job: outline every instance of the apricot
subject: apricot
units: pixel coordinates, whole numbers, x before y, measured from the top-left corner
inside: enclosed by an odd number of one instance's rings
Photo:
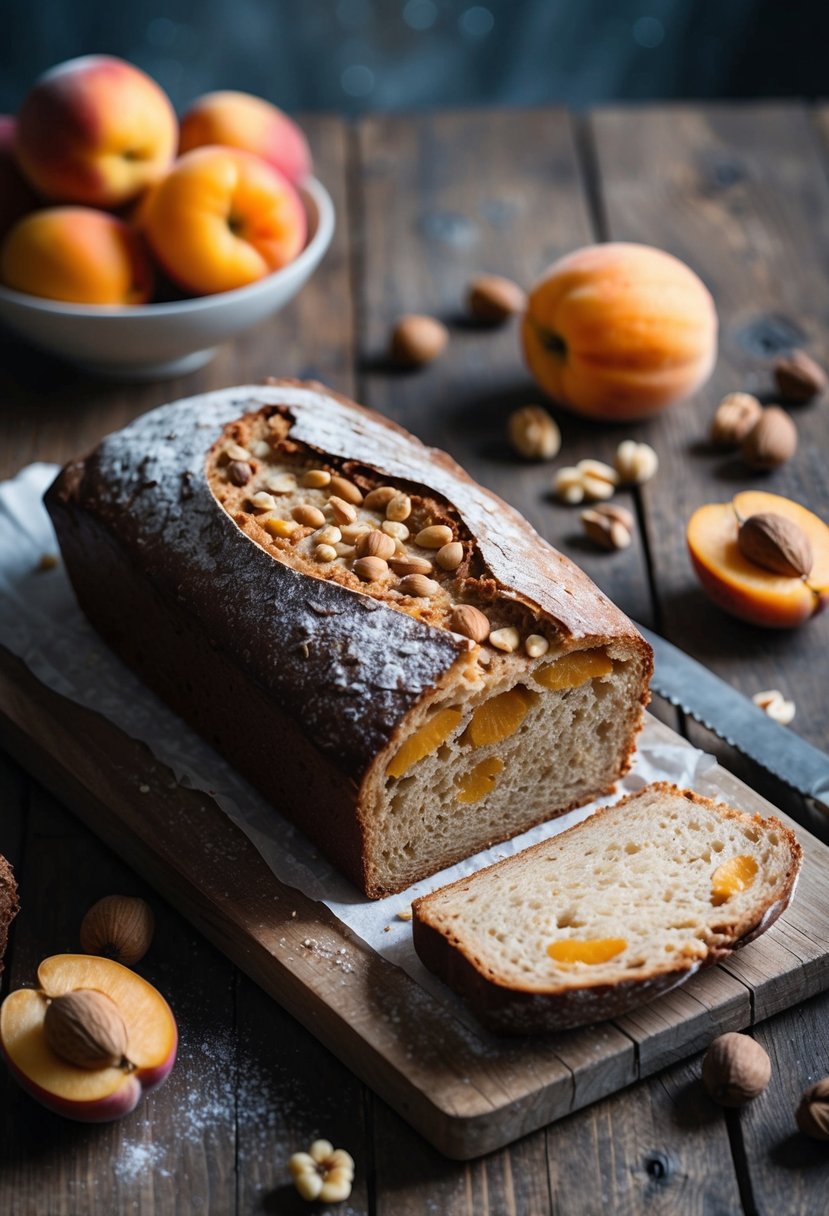
[[[496,756],[490,756],[485,758],[467,772],[459,776],[456,782],[457,789],[456,800],[463,804],[473,804],[479,801],[489,794],[494,788],[497,775],[501,772],[504,766],[504,761]]]
[[[125,61],[109,56],[89,55],[59,64],[40,77],[24,100],[19,113],[16,150],[23,173],[35,189],[47,200],[111,208],[127,202],[164,174],[174,158],[179,128],[171,103],[159,86],[145,73]]]
[[[485,701],[476,708],[462,740],[470,743],[476,748],[499,742],[513,735],[520,727],[527,713],[538,695],[523,687],[517,686]]]
[[[36,296],[73,303],[100,305],[134,305],[146,302],[152,294],[153,275],[149,259],[138,235],[124,222],[104,212],[82,207],[54,207],[36,211],[18,221],[8,234],[0,250],[0,279],[7,287]]]
[[[529,369],[542,389],[559,403],[582,415],[609,420],[637,420],[695,392],[709,377],[716,358],[717,316],[711,295],[696,274],[679,259],[654,247],[618,242],[584,247],[558,260],[542,276],[530,292],[522,329],[524,353]]]
[[[714,906],[718,906],[728,900],[731,896],[749,888],[755,880],[758,870],[758,862],[751,855],[738,855],[718,866],[711,877],[712,890],[711,901]]]
[[[732,502],[702,505],[692,516],[687,526],[687,542],[693,567],[701,584],[714,603],[728,613],[752,624],[775,628],[794,628],[822,610],[829,599],[829,527],[814,514],[792,500],[764,491],[745,491],[736,495]],[[738,520],[769,512],[784,516],[800,528],[811,543],[814,564],[806,578],[776,574],[747,559],[738,546]]]
[[[0,240],[17,220],[38,206],[38,199],[23,177],[16,160],[14,149],[16,122],[12,116],[0,114]]]
[[[290,181],[257,156],[233,149],[207,146],[182,155],[168,175],[153,189],[145,207],[141,207],[141,223],[152,250],[169,277],[186,290],[198,295],[231,290],[256,281],[293,260],[305,245],[307,223],[302,201]]]
[[[14,1077],[27,1092],[50,1110],[82,1122],[102,1122],[118,1118],[134,1109],[143,1094],[160,1085],[171,1072],[176,1057],[178,1034],[171,1010],[158,991],[138,975],[112,960],[86,955],[56,955],[43,961],[38,968],[38,988],[23,988],[9,994],[0,1008],[0,1048]],[[100,1065],[90,1058],[79,1064],[60,1053],[61,1037],[44,1030],[50,1002],[72,992],[106,998],[106,1007],[113,1006],[120,1031],[122,1022],[126,1040],[123,1060],[113,1064],[103,1057]],[[85,1050],[95,1037],[96,1026],[79,1026]]]
[[[608,675],[612,670],[612,662],[604,651],[600,650],[577,651],[563,656],[554,662],[538,669],[534,674],[535,680],[548,690],[562,690],[577,687],[592,679]]]
[[[581,963],[592,965],[604,963],[615,957],[627,948],[627,941],[623,939],[564,939],[550,944],[547,949],[547,953],[554,961],[565,964]]]
[[[200,97],[187,110],[181,120],[179,152],[184,153],[203,146],[219,145],[232,147],[258,155],[269,163],[294,184],[301,184],[312,171],[312,160],[306,137],[298,125],[276,106],[261,98],[237,91],[215,91]]]
[[[388,776],[398,778],[404,775],[413,765],[434,752],[441,746],[460,722],[463,712],[457,708],[449,707],[437,711],[405,741],[390,762],[387,771]]]

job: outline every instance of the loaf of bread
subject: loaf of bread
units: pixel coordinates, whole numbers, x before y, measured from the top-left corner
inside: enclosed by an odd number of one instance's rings
[[[3,962],[8,941],[8,934],[10,926],[19,909],[17,885],[10,865],[4,857],[0,854],[0,975],[3,970]]]
[[[382,896],[612,789],[628,766],[648,693],[651,651],[626,617],[574,565],[544,541],[513,509],[471,480],[446,454],[427,448],[395,424],[314,384],[276,381],[207,394],[157,409],[107,439],[88,458],[69,464],[46,495],[65,562],[82,608],[113,649],[306,833],[370,898]]]
[[[792,831],[775,818],[748,814],[666,783],[656,783],[597,813],[563,833],[417,900],[413,906],[414,945],[423,962],[467,1001],[481,1021],[499,1033],[526,1033],[564,1029],[620,1015],[684,982],[697,970],[718,961],[766,931],[792,900],[802,851]]]

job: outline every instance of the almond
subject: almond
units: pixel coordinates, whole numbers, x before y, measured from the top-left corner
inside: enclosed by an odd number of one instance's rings
[[[438,594],[441,589],[439,583],[421,574],[409,574],[400,579],[397,587],[403,594],[417,598],[431,598]]]
[[[451,541],[440,548],[437,552],[435,558],[438,566],[447,571],[453,571],[457,569],[463,559],[463,547],[461,543],[456,541]]]
[[[360,534],[355,543],[355,549],[358,557],[377,557],[388,560],[395,555],[397,545],[392,537],[377,529]]]
[[[745,437],[741,450],[742,457],[750,467],[757,470],[767,470],[777,468],[788,460],[794,453],[797,447],[797,431],[794,423],[787,413],[777,406],[771,406],[763,410],[757,422]]]
[[[382,579],[388,572],[388,563],[378,556],[363,556],[354,561],[353,570],[357,577],[366,582],[372,582]]]
[[[429,549],[441,549],[453,541],[452,530],[448,525],[430,525],[420,530],[414,539],[418,546]]]
[[[395,325],[391,337],[391,356],[394,361],[403,366],[413,367],[422,366],[432,361],[442,353],[448,342],[449,335],[446,326],[435,318],[420,314],[409,314],[400,318]]]
[[[453,610],[451,618],[450,627],[454,632],[459,633],[478,643],[484,642],[488,638],[490,631],[490,621],[483,612],[471,605],[458,605]]]
[[[413,554],[388,558],[388,564],[395,573],[401,576],[415,574],[430,575],[433,569],[431,562],[426,559],[413,556]]]
[[[737,540],[739,551],[749,561],[773,573],[784,576],[804,578],[808,576],[814,563],[813,550],[808,536],[797,524],[783,516],[772,512],[765,512],[748,517],[739,528]]]
[[[362,493],[355,484],[339,475],[333,475],[330,480],[330,490],[332,494],[353,505],[359,505],[364,502]]]
[[[788,356],[778,359],[774,366],[773,372],[778,389],[783,400],[799,404],[805,403],[822,394],[827,388],[827,374],[820,365],[802,350],[795,350]]]
[[[469,284],[467,292],[467,306],[470,313],[476,320],[489,324],[504,323],[510,316],[525,311],[527,300],[526,292],[517,284],[504,276],[486,274],[475,277]]]
[[[122,1016],[115,1002],[103,992],[91,989],[80,989],[53,997],[46,1010],[43,1025],[43,1034],[49,1047],[61,1058],[78,1067],[91,1070],[119,1066],[125,1058],[127,1047],[127,1030]]]

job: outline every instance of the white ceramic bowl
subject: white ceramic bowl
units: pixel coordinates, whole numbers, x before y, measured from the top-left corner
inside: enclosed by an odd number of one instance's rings
[[[208,362],[221,344],[280,310],[304,285],[321,260],[330,243],[334,231],[335,213],[330,195],[317,179],[309,178],[300,191],[307,211],[309,239],[303,251],[287,266],[250,285],[230,291],[185,300],[119,308],[62,303],[0,287],[0,319],[36,345],[96,373],[120,379],[150,379],[194,371]]]

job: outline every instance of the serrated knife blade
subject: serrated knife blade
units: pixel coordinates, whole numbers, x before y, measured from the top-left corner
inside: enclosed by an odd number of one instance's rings
[[[751,701],[697,661],[663,638],[642,626],[636,626],[653,648],[655,668],[651,684],[653,690],[759,765],[815,803],[820,811],[829,817],[829,756],[773,720]]]

